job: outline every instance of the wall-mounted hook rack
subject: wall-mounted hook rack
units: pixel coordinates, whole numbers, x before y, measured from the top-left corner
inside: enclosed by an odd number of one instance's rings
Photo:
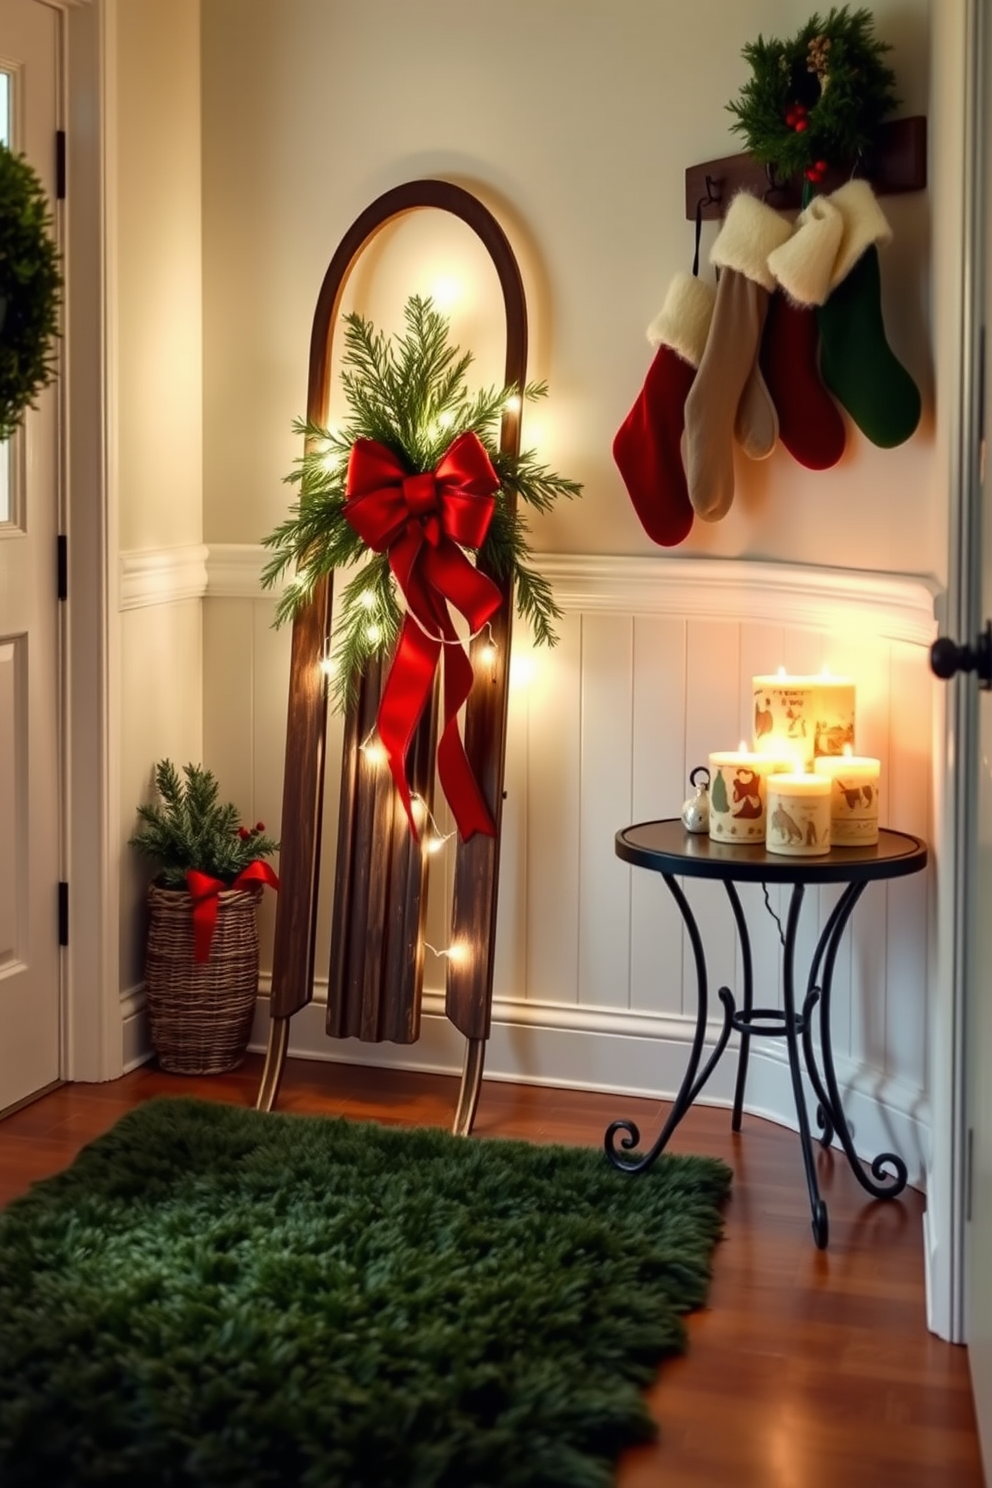
[[[688,220],[696,219],[698,209],[703,219],[713,220],[721,217],[733,196],[743,188],[762,198],[777,209],[799,208],[803,181],[799,177],[782,183],[767,174],[765,166],[746,153],[689,166],[685,173],[685,215]],[[861,163],[858,173],[865,175],[879,196],[926,189],[927,181],[927,136],[925,116],[913,116],[888,122],[880,127],[876,147]],[[828,171],[819,188],[824,193],[834,190],[851,177],[853,165]]]

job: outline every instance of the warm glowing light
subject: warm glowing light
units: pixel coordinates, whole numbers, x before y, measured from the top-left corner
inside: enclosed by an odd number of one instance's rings
[[[424,843],[425,851],[430,855],[435,855],[444,848],[446,838],[431,835],[426,837]]]
[[[440,275],[433,282],[430,289],[430,296],[434,302],[436,308],[441,311],[450,310],[462,297],[462,286],[456,278],[448,275]]]
[[[455,420],[455,414],[451,409],[440,412],[437,422],[441,430],[445,430],[451,427]]]
[[[374,594],[371,590],[363,590],[359,597],[360,604],[367,610],[372,611],[376,606],[376,598]]]
[[[438,949],[428,942],[424,941],[424,947],[438,958],[446,958],[456,965],[465,964],[470,958],[469,947],[463,942],[455,942],[446,948]]]
[[[479,651],[480,660],[487,666],[494,667],[496,661],[497,649],[494,643],[490,642],[484,645]]]
[[[337,668],[335,658],[326,654],[321,659],[319,665],[321,673],[327,678],[331,678],[335,675]]]
[[[519,394],[514,393],[508,396],[504,403],[504,410],[509,413],[519,413],[522,406],[522,400]]]
[[[842,748],[842,756],[848,758],[853,758],[853,749],[850,743],[845,743]]]
[[[784,665],[780,665],[777,670],[777,676],[780,678],[784,678],[788,675]]]
[[[360,751],[370,766],[378,768],[386,763],[388,758],[386,749],[380,740],[370,734],[360,746]]]
[[[365,635],[367,640],[370,645],[374,645],[378,643],[381,638],[381,629],[378,625],[372,624],[366,628]]]

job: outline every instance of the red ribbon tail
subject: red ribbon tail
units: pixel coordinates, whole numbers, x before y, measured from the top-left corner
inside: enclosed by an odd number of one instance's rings
[[[460,646],[450,646],[444,660],[444,727],[437,751],[439,778],[462,840],[467,842],[476,832],[495,837],[495,824],[467,758],[458,724],[457,714],[469,695],[475,678],[471,662]]]
[[[413,816],[411,796],[406,774],[406,756],[412,736],[430,696],[441,644],[428,635],[408,615],[404,621],[398,647],[381,697],[377,721],[379,736],[388,756],[389,766],[415,840],[419,840],[419,833]]]
[[[194,937],[194,962],[201,963],[208,961],[215,929],[218,909],[218,894],[225,886],[222,880],[215,879],[196,870],[189,870],[186,875],[187,885],[192,901],[192,913]]]

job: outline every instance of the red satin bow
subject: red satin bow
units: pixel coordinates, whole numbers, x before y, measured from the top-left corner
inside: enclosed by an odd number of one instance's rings
[[[259,859],[251,863],[229,884],[195,870],[188,870],[186,875],[187,887],[191,897],[194,932],[194,962],[205,962],[209,959],[218,911],[218,896],[222,891],[239,888],[255,882],[267,884],[277,891],[279,887],[278,877],[268,864]]]
[[[480,439],[470,430],[455,439],[433,472],[410,474],[388,448],[372,440],[357,440],[350,453],[344,514],[355,531],[375,552],[387,551],[391,568],[408,606],[393,664],[383,691],[376,723],[412,832],[417,836],[406,773],[406,753],[430,694],[439,658],[445,650],[443,677],[443,727],[437,753],[440,781],[463,841],[478,831],[494,836],[494,823],[470,767],[457,725],[457,713],[471,691],[474,671],[452,624],[447,602],[453,603],[476,633],[502,603],[499,588],[470,562],[460,548],[481,546],[492,518],[499,481]]]

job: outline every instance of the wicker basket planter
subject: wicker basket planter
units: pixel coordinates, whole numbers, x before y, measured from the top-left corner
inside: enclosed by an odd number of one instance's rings
[[[191,897],[185,890],[151,887],[148,896],[150,915],[146,950],[145,983],[152,1044],[161,1067],[170,1072],[193,1075],[212,1074],[232,1070],[243,1061],[250,1035],[258,989],[259,956],[256,911],[262,892],[261,885],[219,892],[218,913],[208,961],[195,963]]]

